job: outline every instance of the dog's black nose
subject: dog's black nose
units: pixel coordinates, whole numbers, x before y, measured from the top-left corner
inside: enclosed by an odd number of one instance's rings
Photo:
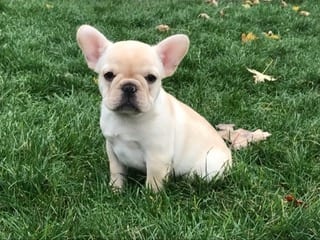
[[[130,83],[123,85],[122,88],[121,88],[124,93],[130,95],[134,94],[137,90],[136,86],[133,84]]]

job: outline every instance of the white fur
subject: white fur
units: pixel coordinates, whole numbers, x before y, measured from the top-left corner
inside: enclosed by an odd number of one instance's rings
[[[193,110],[170,95],[161,86],[161,79],[172,75],[188,50],[189,41],[186,35],[174,35],[153,46],[135,41],[128,41],[113,43],[108,40],[97,30],[87,25],[83,25],[78,29],[77,40],[86,58],[89,67],[99,73],[99,87],[102,97],[100,125],[107,142],[107,149],[110,166],[110,184],[116,188],[123,188],[127,167],[139,169],[146,172],[147,176],[146,185],[156,191],[161,189],[163,182],[169,174],[173,173],[177,175],[186,174],[197,174],[205,179],[209,180],[216,176],[221,176],[225,169],[231,166],[231,152],[216,131],[206,120]],[[135,104],[139,111],[135,112],[129,109],[121,111],[116,107],[121,106],[124,96],[122,87],[127,83],[136,85]],[[106,81],[102,75],[111,70],[115,76],[112,81]],[[157,81],[153,83],[148,83],[145,78],[149,73],[157,77]]]

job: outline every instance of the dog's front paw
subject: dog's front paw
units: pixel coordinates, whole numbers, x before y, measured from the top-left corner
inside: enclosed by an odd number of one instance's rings
[[[155,193],[160,191],[163,187],[163,185],[162,181],[158,181],[154,179],[147,179],[146,184],[147,189],[149,189],[153,192],[155,192]]]
[[[124,187],[124,180],[122,179],[116,178],[118,179],[111,179],[109,183],[109,185],[111,188],[113,192],[118,192],[122,191],[122,190]]]
[[[154,192],[157,192],[163,189],[163,185],[164,183],[167,179],[169,175],[171,168],[169,164],[162,164],[168,162],[164,160],[161,160],[164,158],[158,157],[153,158],[156,159],[160,159],[157,161],[149,161],[149,164],[147,164],[147,172],[146,187],[150,189]]]

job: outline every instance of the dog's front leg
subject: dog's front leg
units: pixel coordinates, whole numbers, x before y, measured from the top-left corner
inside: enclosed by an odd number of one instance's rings
[[[169,163],[165,161],[160,161],[162,160],[161,158],[157,158],[153,155],[152,160],[148,159],[147,162],[147,170],[146,187],[151,189],[152,191],[156,192],[162,189],[164,181],[166,180],[169,175],[170,171],[170,163]]]
[[[107,140],[106,144],[107,152],[109,160],[110,177],[110,181],[109,184],[115,191],[120,190],[123,188],[126,178],[127,172],[127,168],[119,161],[114,153],[112,148],[109,142]]]

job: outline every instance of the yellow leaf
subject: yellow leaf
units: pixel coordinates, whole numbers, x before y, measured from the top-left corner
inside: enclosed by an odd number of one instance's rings
[[[271,39],[278,40],[280,39],[280,36],[276,34],[273,34],[272,31],[268,31],[268,33],[264,32],[263,33],[266,37]]]
[[[256,40],[257,38],[257,36],[251,32],[247,33],[249,34],[242,33],[241,38],[242,42],[244,43]]]
[[[98,84],[98,78],[97,77],[93,77],[93,82],[96,84]]]
[[[292,9],[294,11],[298,12],[300,8],[300,7],[296,5],[297,6],[293,6]]]
[[[166,32],[170,30],[170,27],[169,26],[164,24],[161,24],[157,26],[156,29],[160,32]]]

